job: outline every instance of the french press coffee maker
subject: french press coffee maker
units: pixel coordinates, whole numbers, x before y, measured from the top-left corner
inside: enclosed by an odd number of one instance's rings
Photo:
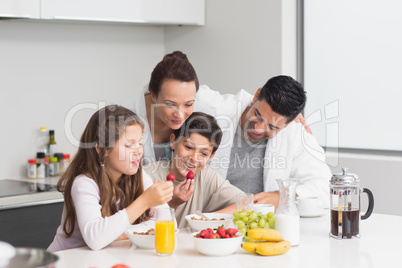
[[[359,187],[359,177],[355,174],[347,173],[347,168],[342,168],[342,173],[337,173],[333,175],[330,181],[330,213],[331,227],[330,236],[334,238],[343,239],[356,238],[360,237],[359,231],[360,219],[365,220],[371,215],[374,205],[374,200],[372,192],[368,189]],[[360,195],[363,192],[367,194],[369,203],[367,211],[364,215],[360,215],[360,206],[361,204]]]

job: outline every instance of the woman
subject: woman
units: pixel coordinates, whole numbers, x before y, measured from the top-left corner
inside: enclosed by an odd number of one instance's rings
[[[196,95],[199,87],[198,78],[194,68],[189,61],[186,55],[179,51],[176,51],[165,56],[162,61],[157,64],[152,73],[148,88],[148,92],[142,94],[128,107],[137,113],[143,120],[149,129],[149,133],[145,133],[144,138],[144,163],[152,162],[164,159],[171,159],[171,153],[169,143],[171,133],[175,130],[180,128],[184,122],[193,112]]]

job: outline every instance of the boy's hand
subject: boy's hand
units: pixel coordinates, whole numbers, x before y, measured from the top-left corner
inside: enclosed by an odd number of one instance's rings
[[[180,205],[185,202],[189,201],[194,191],[194,180],[193,180],[188,179],[181,182],[175,187],[174,187],[172,200],[167,203],[170,207],[175,209]]]

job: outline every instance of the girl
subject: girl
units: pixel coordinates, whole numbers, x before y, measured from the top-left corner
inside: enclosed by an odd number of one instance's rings
[[[65,203],[62,216],[62,220],[55,237],[48,249],[50,251],[56,251],[85,246],[95,250],[101,249],[117,239],[122,239],[124,231],[132,224],[143,224],[151,227],[154,223],[154,214],[151,207],[164,206],[172,198],[173,186],[169,181],[154,183],[146,173],[142,171],[143,139],[143,123],[135,113],[121,106],[111,105],[96,112],[89,121],[80,140],[80,146],[76,155],[65,173],[58,182],[57,189],[64,194]]]

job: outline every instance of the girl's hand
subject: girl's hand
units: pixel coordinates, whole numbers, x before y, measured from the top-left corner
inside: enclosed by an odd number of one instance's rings
[[[172,200],[168,203],[170,207],[175,209],[180,205],[185,202],[189,201],[194,191],[194,180],[190,179],[188,179],[181,182],[174,188]]]
[[[308,133],[312,134],[312,132],[304,118],[302,114],[301,113],[293,120],[297,123],[301,123],[305,128]]]
[[[124,233],[123,233],[114,241],[123,240],[127,240],[128,238],[126,234]]]
[[[149,187],[142,195],[143,197],[146,201],[149,207],[153,207],[158,206],[164,204],[168,202],[172,199],[173,193],[173,183],[169,181],[159,181],[161,182],[156,182]]]

